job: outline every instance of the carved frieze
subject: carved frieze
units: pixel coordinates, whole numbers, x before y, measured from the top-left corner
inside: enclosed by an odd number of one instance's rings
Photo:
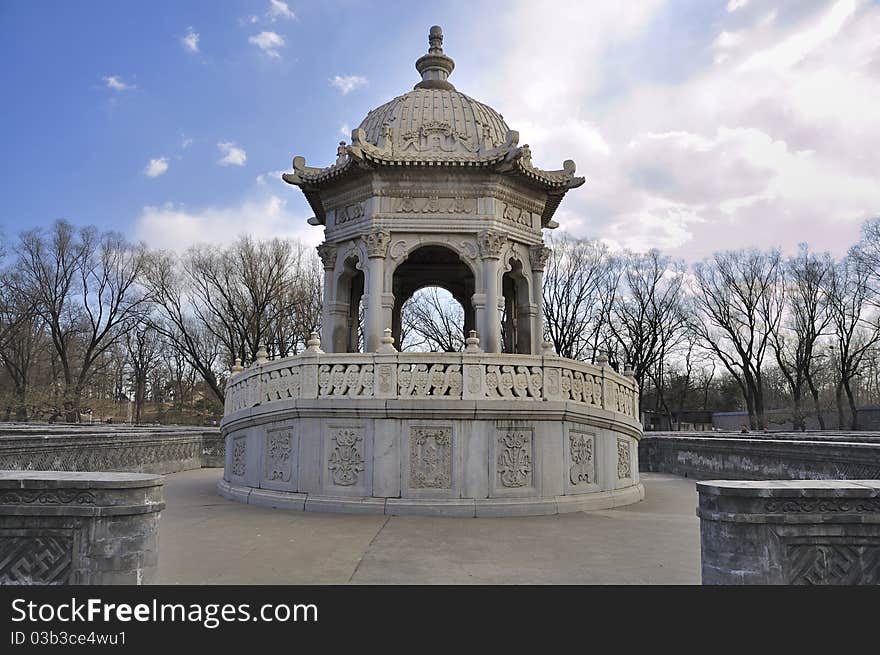
[[[400,133],[394,151],[399,154],[409,154],[431,152],[439,154],[474,153],[478,150],[479,144],[474,142],[467,133],[461,132],[448,122],[441,120],[435,120],[421,124],[417,130]]]
[[[412,427],[410,434],[410,472],[409,487],[415,489],[430,489],[434,488],[445,489],[451,488],[452,478],[452,429],[450,425],[440,427]]]
[[[50,491],[40,490],[19,490],[0,492],[0,505],[30,504],[45,505],[94,505],[95,495],[87,491],[65,490]]]
[[[505,221],[530,228],[534,226],[534,217],[532,213],[527,210],[516,206],[510,203],[506,203],[502,215],[502,217]]]
[[[497,444],[497,451],[496,471],[497,479],[503,487],[510,488],[532,487],[533,463],[532,441],[533,437],[531,430],[510,430],[499,434]]]
[[[593,484],[595,480],[594,469],[594,439],[593,435],[573,430],[569,432],[569,452],[570,456],[569,479],[571,485],[575,486],[583,484]]]
[[[631,446],[629,440],[617,438],[617,471],[618,479],[628,479],[632,477],[632,465]]]
[[[342,225],[349,222],[355,221],[361,218],[365,215],[364,203],[356,203],[341,207],[336,210],[334,225]]]
[[[428,197],[420,198],[407,196],[393,199],[392,203],[393,211],[397,213],[434,215],[439,214],[472,214],[477,212],[477,198],[467,198],[458,196],[452,197],[444,197],[436,195],[429,195]]]
[[[331,438],[330,451],[327,466],[333,484],[340,486],[354,486],[358,484],[360,476],[364,469],[364,461],[363,438],[361,431],[355,428],[338,428]]]

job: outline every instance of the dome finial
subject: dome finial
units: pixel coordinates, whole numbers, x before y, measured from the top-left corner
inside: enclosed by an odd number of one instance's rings
[[[443,54],[442,43],[443,45],[443,38],[442,27],[438,25],[435,25],[430,28],[429,35],[429,47],[428,54]]]
[[[443,40],[442,28],[436,24],[429,29],[429,46],[428,53],[417,60],[415,65],[423,80],[415,85],[415,89],[437,89],[454,90],[454,86],[446,80],[454,68],[454,61],[444,54],[442,46]]]

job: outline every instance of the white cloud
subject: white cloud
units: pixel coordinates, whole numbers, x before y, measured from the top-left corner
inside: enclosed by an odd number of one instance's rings
[[[154,178],[163,175],[169,168],[168,158],[164,157],[151,159],[144,170],[144,174],[149,177]]]
[[[261,186],[265,186],[271,183],[277,183],[285,185],[288,184],[283,181],[281,176],[287,171],[275,170],[277,171],[271,171],[261,174],[256,177],[256,183]]]
[[[350,138],[352,131],[348,123],[343,123],[339,129],[339,135],[343,137]]]
[[[234,142],[218,142],[217,147],[224,156],[216,163],[222,166],[234,165],[237,166],[244,166],[247,158],[246,151],[240,147],[236,146]]]
[[[150,247],[183,251],[196,243],[221,244],[229,243],[242,234],[248,234],[260,239],[275,237],[295,238],[310,246],[316,245],[323,240],[323,230],[306,224],[307,216],[298,215],[289,208],[285,200],[278,196],[271,194],[265,197],[245,201],[233,206],[223,207],[190,208],[183,205],[169,203],[159,206],[145,206],[135,224],[135,235],[137,240],[144,240]]]
[[[339,89],[343,96],[358,88],[367,85],[369,81],[364,76],[352,75],[345,76],[335,75],[330,81],[331,85]]]
[[[269,56],[275,58],[280,58],[281,56],[278,50],[286,45],[283,37],[277,33],[272,31],[263,31],[256,35],[249,37],[248,41],[258,47]]]
[[[126,83],[117,75],[109,75],[102,78],[107,88],[116,91],[123,91],[135,88],[135,85]]]
[[[188,27],[186,35],[181,38],[181,42],[186,50],[192,53],[199,53],[199,41],[200,37],[198,33],[194,32],[192,27]]]
[[[748,4],[748,0],[729,0],[726,8],[728,12],[734,12],[739,9],[743,8]]]
[[[796,3],[770,12],[724,14],[707,37],[706,54],[669,75],[662,60],[646,68],[644,61],[656,61],[656,26],[661,4],[627,3],[628,12],[618,17],[619,1],[562,4],[568,19],[562,23],[533,5],[512,5],[501,27],[505,33],[530,33],[532,46],[525,52],[514,41],[496,50],[484,68],[472,73],[471,88],[480,89],[478,99],[502,111],[511,128],[520,131],[520,143],[530,143],[535,165],[556,170],[567,157],[575,160],[588,183],[569,193],[556,214],[562,229],[576,235],[598,238],[619,247],[659,247],[693,261],[723,248],[780,246],[791,252],[804,240],[840,255],[857,239],[861,220],[880,213],[880,123],[880,5],[863,2]]]
[[[267,14],[273,22],[279,19],[296,19],[296,15],[283,0],[270,0],[270,5]]]
[[[192,145],[194,141],[192,137],[188,137],[182,133],[181,138],[181,142],[180,147],[184,150],[188,148]]]

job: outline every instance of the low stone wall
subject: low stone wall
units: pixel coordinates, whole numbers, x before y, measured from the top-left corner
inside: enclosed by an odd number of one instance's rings
[[[158,560],[158,532],[160,512],[164,508],[162,476],[148,474],[41,471],[0,471],[0,585],[97,584],[146,584],[153,580]]]
[[[164,474],[206,467],[223,467],[225,458],[225,443],[218,428],[160,427],[146,427],[95,425],[91,426],[59,425],[0,424],[0,469],[11,470],[102,471],[126,471]]]
[[[701,555],[703,584],[880,585],[880,482],[873,480],[849,481],[715,481],[697,483],[699,502],[697,513],[701,520]]]
[[[806,438],[802,435],[787,434],[762,437],[750,435],[716,434],[698,437],[684,436],[679,433],[645,433],[639,444],[639,461],[642,472],[663,472],[698,479],[776,480],[789,479],[880,479],[880,436],[860,433],[857,441],[841,440],[840,436],[813,434]]]

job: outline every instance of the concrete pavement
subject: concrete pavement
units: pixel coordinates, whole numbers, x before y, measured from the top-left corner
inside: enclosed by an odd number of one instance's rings
[[[166,507],[161,517],[158,583],[167,584],[335,584],[356,583],[389,584],[700,584],[699,521],[694,514],[697,501],[694,481],[664,474],[641,474],[647,497],[641,503],[623,508],[540,517],[508,518],[443,518],[360,516],[295,512],[240,504],[222,499],[213,490],[223,470],[203,469],[166,475]]]

